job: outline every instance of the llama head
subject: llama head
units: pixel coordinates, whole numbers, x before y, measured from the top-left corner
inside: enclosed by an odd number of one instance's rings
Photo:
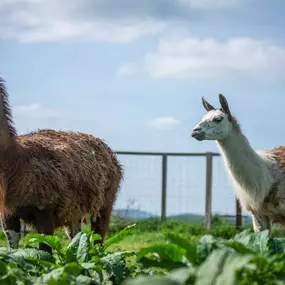
[[[226,98],[221,94],[219,94],[219,100],[222,108],[217,109],[213,107],[210,103],[209,104],[203,96],[202,99],[202,103],[207,112],[207,114],[203,116],[202,120],[194,127],[191,136],[196,139],[200,141],[205,140],[222,140],[226,138],[229,134],[232,128],[232,118],[231,114]]]

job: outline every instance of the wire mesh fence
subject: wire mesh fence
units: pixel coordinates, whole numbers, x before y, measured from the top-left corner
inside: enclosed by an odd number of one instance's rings
[[[218,214],[226,216],[228,219],[237,220],[237,226],[241,225],[241,210],[237,202],[222,159],[218,153],[158,153],[136,152],[117,152],[118,157],[124,166],[125,172],[125,179],[122,184],[121,188],[113,213],[117,215],[133,219],[140,219],[152,217],[159,217],[163,220],[173,218],[187,220],[199,220],[206,218],[206,227],[210,227],[209,221],[212,214]]]

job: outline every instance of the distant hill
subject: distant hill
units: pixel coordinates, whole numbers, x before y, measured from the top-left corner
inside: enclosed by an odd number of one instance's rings
[[[203,221],[204,219],[204,215],[197,214],[191,213],[186,213],[184,214],[180,214],[176,215],[168,216],[168,220],[177,220],[189,222],[199,221]],[[236,217],[233,215],[219,215],[222,217],[231,222],[235,222]],[[252,221],[250,216],[243,216],[243,222],[246,223],[251,223]]]
[[[243,222],[246,223],[252,223],[252,218],[249,216],[243,216],[242,219],[243,217]],[[235,216],[233,215],[223,215],[224,218],[230,221],[235,221]]]
[[[135,209],[114,209],[111,215],[130,220],[139,220],[151,218],[158,217],[158,216],[146,211],[139,210]],[[204,215],[193,213],[183,213],[185,214],[171,215],[166,218],[169,220],[177,220],[189,222],[194,221],[201,221],[204,219]],[[235,216],[233,215],[220,215],[222,216],[229,221],[235,222]],[[243,216],[243,222],[247,223],[251,223],[252,221],[250,216]]]
[[[131,220],[138,220],[152,218],[156,216],[149,212],[133,209],[118,209],[112,211],[112,215],[115,216],[122,218],[128,219]]]
[[[199,214],[190,213],[186,213],[184,214],[173,215],[166,217],[170,220],[174,220],[187,221],[200,221],[204,219],[204,216]]]

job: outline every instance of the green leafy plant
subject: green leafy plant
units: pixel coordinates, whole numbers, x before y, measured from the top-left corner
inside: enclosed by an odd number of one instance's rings
[[[157,285],[161,284],[170,285],[209,285],[226,284],[255,285],[260,284],[277,285],[285,283],[285,238],[271,238],[266,231],[255,233],[248,229],[233,235],[228,238],[209,233],[197,236],[184,234],[177,222],[171,222],[168,227],[160,227],[161,235],[165,238],[160,242],[144,246],[138,250],[114,250],[114,246],[126,241],[133,236],[137,237],[144,233],[134,225],[127,226],[111,236],[102,244],[95,242],[101,239],[99,235],[86,231],[79,233],[68,243],[57,236],[52,236],[36,234],[30,235],[23,247],[17,250],[9,250],[5,248],[0,248],[0,284],[32,285],[30,284],[66,284],[125,285]],[[45,243],[52,248],[54,255],[50,254],[37,249],[38,243]],[[154,228],[156,222],[152,221]],[[184,223],[181,227],[185,227]]]

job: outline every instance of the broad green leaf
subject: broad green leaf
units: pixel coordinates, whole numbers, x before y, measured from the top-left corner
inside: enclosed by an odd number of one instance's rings
[[[169,272],[167,276],[172,280],[179,282],[181,284],[186,284],[190,277],[194,275],[195,271],[195,269],[191,267],[189,269],[189,267],[187,268],[182,268],[173,270],[170,272]]]
[[[114,278],[117,284],[120,284],[126,277],[127,269],[125,265],[125,262],[124,257],[123,257],[121,252],[117,252],[115,253],[109,254],[104,257],[100,259],[100,262],[103,267],[103,268],[107,270],[111,276],[114,276]]]
[[[26,270],[33,270],[34,268],[34,267],[29,260],[26,260],[26,259],[22,254],[18,254],[17,255],[17,251],[20,251],[20,253],[21,253],[21,248],[20,250],[11,250],[10,256],[9,254],[3,255],[5,254],[0,254],[0,260],[2,260],[4,262],[9,263],[9,265],[14,267],[16,266],[20,268],[24,268]]]
[[[173,243],[186,250],[186,256],[188,260],[194,264],[197,264],[198,262],[198,256],[197,249],[197,245],[193,244],[190,243],[187,239],[183,238],[178,235],[171,233],[166,233],[166,237]]]
[[[251,259],[249,264],[248,264],[238,271],[237,276],[240,284],[267,284],[274,285],[281,284],[277,282],[282,280],[282,284],[284,284],[285,276],[284,255],[279,255],[273,258],[271,258],[265,255],[257,255]]]
[[[252,233],[251,238],[249,244],[247,245],[250,249],[251,248],[257,252],[264,254],[269,252],[269,231],[267,230],[265,231]]]
[[[82,268],[80,264],[73,262],[71,263],[69,263],[64,266],[64,272],[71,274],[75,276],[77,276],[81,273],[83,268]]]
[[[37,285],[44,284],[56,284],[55,281],[59,281],[64,271],[64,268],[62,267],[57,269],[56,269],[50,272],[45,274],[38,278],[35,284]]]
[[[160,257],[162,259],[166,260],[170,260],[174,262],[182,262],[183,257],[186,255],[186,250],[174,244],[156,244],[142,249],[138,252],[137,259],[139,261],[148,254],[151,253],[157,253]]]
[[[163,268],[169,270],[177,269],[180,268],[185,267],[187,266],[183,263],[181,262],[176,262],[166,259],[160,259],[160,258],[156,256],[153,258],[147,258],[145,257],[140,260],[140,262],[144,268],[152,268],[154,267],[159,268]]]
[[[92,283],[92,279],[89,277],[84,275],[81,275],[77,276],[76,280],[76,284],[79,285],[88,285],[92,284],[91,281]]]
[[[50,263],[55,263],[55,257],[50,254],[44,251],[33,248],[23,248],[25,249],[20,249],[10,254],[10,257],[15,257],[15,258],[19,257],[36,259],[36,260],[49,262]]]
[[[31,276],[27,276],[27,273],[17,268],[9,268],[8,273],[7,271],[6,275],[0,276],[0,284],[9,284],[26,285],[34,285],[35,283],[36,278]]]
[[[269,252],[269,244],[270,242],[269,231],[267,230],[260,232],[258,232],[250,233],[250,230],[246,230],[235,236],[232,240],[238,241],[239,242],[243,244],[247,247],[253,250],[258,253],[265,254]]]
[[[96,267],[96,264],[94,263],[89,262],[86,262],[79,264],[83,267],[81,268],[88,269],[92,269]]]
[[[251,230],[249,229],[247,229],[235,235],[232,239],[232,240],[237,241],[245,245],[248,245],[250,241],[251,237],[251,233],[250,235]]]
[[[135,226],[135,224],[127,226],[125,229],[124,229],[107,240],[106,241],[103,246],[104,250],[105,250],[110,246],[113,244],[121,242],[123,240],[130,235],[131,231]]]
[[[2,276],[6,274],[7,274],[7,264],[6,264],[2,261],[0,259],[0,276]]]
[[[161,277],[156,276],[152,277],[139,277],[134,280],[129,280],[122,283],[122,285],[180,285],[182,284],[178,282],[170,279],[166,277]]]
[[[242,255],[232,250],[227,248],[219,249],[212,252],[205,262],[201,265],[197,271],[197,277],[195,285],[222,285],[220,284],[235,285],[236,283],[236,273],[237,269],[241,268],[245,265],[252,259],[252,255]]]
[[[102,239],[100,235],[95,233],[95,234],[92,232],[90,232],[89,234],[90,238],[89,236],[90,244],[90,245],[94,245],[95,241],[101,240]]]
[[[86,233],[82,232],[79,232],[72,240],[67,247],[65,255],[65,260],[67,263],[70,262],[77,261],[79,256],[84,261],[85,257],[86,259],[85,253],[86,255],[86,247],[84,250],[84,244],[87,248],[87,245],[88,241],[86,241]],[[82,236],[83,238],[82,243],[81,240]],[[80,248],[80,253],[78,253],[78,251]],[[82,253],[82,257],[81,255]]]
[[[76,276],[73,274],[69,273],[70,269],[68,265],[67,266],[56,269],[48,273],[43,275],[39,278],[38,279],[35,284],[37,285],[46,284],[57,284],[61,285],[76,284]]]
[[[269,243],[270,254],[272,254],[283,253],[285,248],[285,238],[270,238]]]
[[[34,242],[41,243],[39,242],[49,245],[52,249],[56,251],[60,251],[62,247],[61,244],[61,243],[57,236],[51,235],[37,234],[33,234],[31,238],[29,239],[28,243],[36,243]]]
[[[56,252],[56,253],[62,261],[64,259],[64,255],[62,251],[62,246],[60,241],[57,236],[51,235],[37,234],[33,234],[31,238],[29,239],[28,244],[39,243],[43,243],[49,245],[52,249],[52,250]]]
[[[243,244],[239,242],[232,240],[228,240],[230,241],[226,241],[224,244],[228,247],[232,248],[236,251],[240,253],[247,254],[255,254],[257,253],[253,250],[247,247]]]
[[[90,247],[90,245],[88,237],[86,234],[87,233],[83,233],[80,238],[78,247],[77,252],[77,261],[81,263],[87,261],[89,251]]]
[[[99,270],[97,267],[97,270],[88,270],[88,275],[92,280],[92,285],[113,285],[113,283],[110,279],[111,276],[110,275],[106,270]]]
[[[202,262],[210,255],[213,250],[218,248],[217,243],[217,241],[210,235],[204,235],[200,240],[200,241],[197,247],[197,251],[200,262]]]

